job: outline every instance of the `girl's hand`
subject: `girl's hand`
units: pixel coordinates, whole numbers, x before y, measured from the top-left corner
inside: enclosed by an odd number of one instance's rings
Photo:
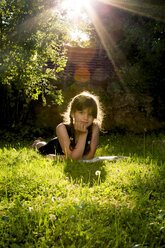
[[[88,132],[87,125],[87,124],[80,122],[75,122],[74,125],[75,130],[83,133],[87,133]]]

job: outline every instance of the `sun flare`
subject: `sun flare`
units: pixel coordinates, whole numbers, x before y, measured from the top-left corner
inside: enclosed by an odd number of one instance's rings
[[[67,28],[67,32],[70,38],[70,39],[69,43],[75,42],[80,46],[85,42],[88,42],[90,38],[89,37],[88,33],[84,31],[90,22],[90,20],[88,14],[88,6],[91,0],[63,0],[61,3],[60,8],[63,16],[65,16],[66,20],[68,20]]]
[[[89,40],[89,36],[84,32],[82,32],[79,30],[72,30],[71,32],[70,30],[70,35],[72,39],[73,40],[78,41],[79,40],[84,41],[88,41]]]
[[[86,8],[87,2],[89,2],[89,0],[65,0],[63,1],[61,6],[64,11],[66,11],[69,16],[72,16],[72,18],[81,14],[82,10]]]
[[[86,46],[88,43],[90,39],[89,35],[85,32],[82,31],[77,28],[74,29],[70,28],[72,29],[68,30],[68,34],[70,38],[70,40],[67,44],[67,45],[71,45],[72,46],[74,42],[74,46],[76,44],[81,47],[85,46],[84,45]]]

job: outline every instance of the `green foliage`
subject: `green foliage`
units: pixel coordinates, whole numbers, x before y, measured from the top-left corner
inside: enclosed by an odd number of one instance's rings
[[[27,102],[31,99],[37,99],[39,94],[50,84],[48,79],[57,79],[58,73],[62,70],[65,65],[66,61],[65,57],[61,49],[63,27],[59,25],[57,16],[50,10],[50,6],[48,6],[52,1],[47,1],[46,5],[43,1],[29,1],[24,2],[18,1],[9,2],[5,0],[1,6],[0,26],[1,44],[1,58],[0,62],[1,66],[1,84],[7,84],[13,86],[18,90],[24,92]],[[49,59],[55,62],[55,67],[52,71],[46,68],[46,64]]]
[[[137,0],[134,4],[130,3],[132,1],[127,1],[119,3],[119,8],[106,5],[104,7],[109,8],[110,13],[106,16],[101,15],[101,2],[98,10],[103,26],[107,32],[107,36],[105,36],[105,44],[103,44],[107,50],[115,66],[114,71],[111,76],[111,82],[115,84],[121,84],[123,92],[131,91],[139,102],[139,96],[146,94],[152,97],[152,109],[153,107],[152,115],[160,121],[164,121],[165,102],[163,93],[165,89],[164,86],[164,59],[165,49],[164,28],[165,28],[163,16],[164,6],[162,1],[145,1]]]
[[[136,18],[132,20],[131,28],[127,26],[125,29],[125,34],[126,38],[121,44],[122,49],[126,56],[128,64],[122,67],[121,76],[123,77],[125,84],[124,86],[131,90],[137,96],[146,93],[154,99],[152,104],[153,108],[152,115],[159,119],[160,121],[164,120],[163,114],[165,107],[164,98],[161,92],[164,91],[164,78],[163,59],[165,52],[165,41],[163,38],[164,29],[164,25],[162,22],[158,22],[139,17],[138,17],[136,22]]]
[[[1,104],[1,108],[5,109],[6,112],[1,111],[2,120],[17,123],[21,120],[18,113],[23,109],[25,105],[28,107],[31,100],[37,100],[39,95],[42,96],[42,100],[45,105],[46,101],[46,95],[51,96],[53,102],[60,104],[62,101],[62,96],[61,91],[57,89],[56,83],[59,74],[64,68],[66,64],[66,60],[65,53],[62,48],[62,44],[65,33],[64,24],[59,21],[59,17],[55,14],[54,9],[57,3],[56,1],[44,1],[40,0],[34,1],[6,1],[1,2],[0,9],[0,87],[3,93]],[[47,61],[53,61],[52,69],[51,70],[47,68]],[[24,115],[24,119],[27,118],[26,111],[20,114]]]
[[[165,171],[164,162],[164,141],[165,137],[163,133],[157,135],[153,134],[144,136],[134,135],[129,133],[124,135],[114,134],[107,136],[101,136],[100,145],[95,156],[112,155],[127,155],[128,159],[123,161],[109,162],[110,161],[89,164],[87,163],[45,159],[34,150],[30,150],[24,146],[16,142],[13,144],[5,144],[1,142],[0,147],[0,242],[0,247],[86,247],[116,247],[131,248],[139,247],[156,248],[163,247],[165,242],[164,237],[165,214],[164,201],[164,175]],[[100,178],[94,174],[97,170],[101,171]],[[144,142],[146,146],[146,152],[144,157]]]
[[[29,105],[33,99],[35,101],[41,96],[43,104],[46,104],[47,96],[51,98],[53,103],[60,104],[62,101],[61,91],[57,89],[57,81],[61,80],[60,75],[66,64],[66,58],[65,53],[62,49],[63,44],[69,42],[73,45],[92,46],[101,47],[105,48],[116,67],[114,72],[111,72],[109,86],[112,92],[113,88],[117,91],[131,91],[136,97],[138,102],[138,97],[145,93],[152,97],[153,110],[152,114],[161,121],[164,121],[164,112],[165,108],[164,97],[164,64],[163,62],[165,49],[164,40],[164,21],[161,21],[163,2],[159,1],[148,0],[146,5],[140,0],[135,3],[139,10],[143,10],[143,7],[148,6],[143,12],[139,14],[109,5],[105,5],[98,1],[93,1],[92,6],[101,25],[102,23],[105,37],[102,37],[102,29],[99,35],[96,31],[97,23],[91,24],[88,20],[82,23],[78,22],[75,27],[80,26],[82,31],[87,33],[90,37],[90,41],[85,42],[79,41],[73,42],[67,35],[67,31],[72,24],[65,17],[65,13],[60,14],[56,8],[59,2],[54,0],[32,0],[28,1],[12,0],[3,0],[0,4],[0,95],[1,103],[0,114],[5,126],[10,126],[15,125],[19,122],[28,118]],[[55,61],[51,69],[47,69],[47,61]],[[129,1],[125,1],[122,7],[134,7],[134,5],[129,5]],[[147,13],[150,3],[155,14]],[[154,19],[156,13],[160,18]],[[105,41],[101,44],[100,38]],[[64,80],[69,84],[68,79]]]

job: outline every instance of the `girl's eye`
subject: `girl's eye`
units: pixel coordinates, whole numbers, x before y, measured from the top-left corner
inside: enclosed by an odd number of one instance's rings
[[[92,115],[92,113],[88,113],[88,116],[91,117]]]

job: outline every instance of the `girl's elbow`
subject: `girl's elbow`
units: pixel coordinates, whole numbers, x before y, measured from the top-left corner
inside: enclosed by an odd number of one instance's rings
[[[83,159],[93,159],[94,157],[94,155],[87,155],[83,156]]]
[[[95,154],[95,151],[90,151],[90,152],[82,157],[85,159],[93,159]]]
[[[68,151],[70,152],[65,153],[66,158],[74,161],[81,159],[79,158],[81,157],[76,154],[73,154],[75,153]]]
[[[71,155],[71,159],[74,161],[76,161],[82,158],[82,156],[75,155]]]

